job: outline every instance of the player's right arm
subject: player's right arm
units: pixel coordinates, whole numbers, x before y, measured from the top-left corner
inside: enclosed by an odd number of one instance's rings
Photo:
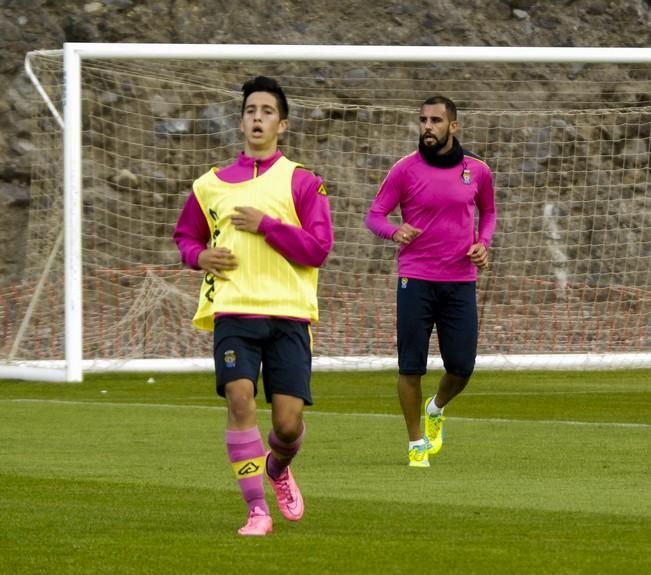
[[[236,257],[225,247],[209,247],[210,239],[210,229],[194,192],[192,192],[187,199],[177,222],[173,236],[179,250],[182,262],[189,267],[196,270],[203,270],[225,280],[226,278],[223,271],[236,269],[237,265]]]
[[[401,199],[401,184],[400,163],[394,165],[381,185],[379,190],[370,207],[365,219],[365,224],[374,234],[382,238],[391,240],[397,243],[404,244],[410,243],[422,231],[403,221],[398,227],[390,222],[387,217],[399,204]]]

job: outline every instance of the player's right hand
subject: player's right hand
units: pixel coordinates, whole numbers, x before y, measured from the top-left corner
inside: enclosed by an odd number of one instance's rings
[[[414,227],[407,223],[402,223],[398,229],[394,233],[392,237],[393,241],[397,243],[404,244],[408,244],[420,234],[422,230]]]
[[[212,247],[204,250],[199,254],[198,260],[198,264],[201,269],[212,274],[221,279],[228,279],[228,276],[223,272],[233,270],[237,268],[237,261],[235,257],[229,249],[224,247]]]

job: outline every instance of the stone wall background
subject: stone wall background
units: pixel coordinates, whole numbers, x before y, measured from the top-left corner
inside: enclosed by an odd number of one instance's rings
[[[107,0],[85,1],[47,0],[1,0],[0,5],[0,187],[0,256],[0,277],[20,273],[29,196],[30,172],[34,149],[30,139],[30,111],[23,103],[32,89],[23,72],[24,55],[30,50],[60,48],[65,41],[93,42],[127,42],[343,44],[523,46],[649,46],[651,38],[651,2],[647,0],[445,0],[350,2],[339,0],[312,1],[308,0],[255,0],[196,2],[188,0]]]

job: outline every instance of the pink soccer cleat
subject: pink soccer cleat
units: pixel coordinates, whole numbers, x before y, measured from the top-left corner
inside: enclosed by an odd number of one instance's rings
[[[246,525],[239,529],[238,534],[245,536],[264,536],[272,531],[272,518],[261,509],[256,507],[249,513],[249,517]]]
[[[304,513],[304,502],[299,488],[294,479],[289,467],[287,467],[276,481],[267,474],[267,476],[275,493],[279,509],[283,516],[290,521],[297,521],[301,519]]]

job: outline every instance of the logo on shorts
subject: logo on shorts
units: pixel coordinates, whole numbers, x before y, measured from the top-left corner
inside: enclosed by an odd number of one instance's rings
[[[407,286],[408,282],[408,278],[403,278],[405,277],[401,278],[401,289],[405,289]]]
[[[224,352],[224,362],[227,368],[232,368],[236,366],[236,358],[237,360],[236,354],[234,350],[228,350]]]

